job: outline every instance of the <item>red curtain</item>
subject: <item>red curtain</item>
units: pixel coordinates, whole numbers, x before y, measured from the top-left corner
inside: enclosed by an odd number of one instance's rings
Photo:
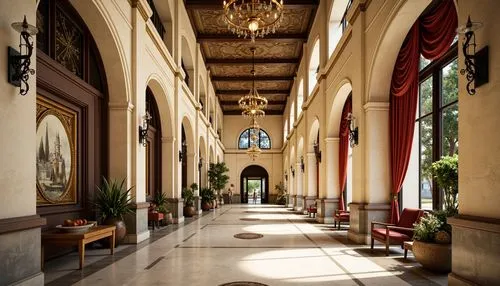
[[[444,0],[429,13],[420,17],[415,23],[408,34],[400,50],[393,72],[390,94],[390,135],[391,153],[390,157],[392,181],[391,216],[391,223],[399,222],[399,210],[398,195],[406,174],[411,153],[415,122],[415,118],[418,101],[418,89],[419,63],[420,53],[425,57],[432,60],[440,57],[448,50],[456,34],[456,28],[458,24],[457,14],[452,0]]]
[[[343,190],[345,189],[347,176],[347,167],[349,144],[349,123],[346,119],[348,114],[352,112],[352,97],[353,96],[349,95],[345,103],[343,108],[340,122],[339,137],[339,185],[340,193],[338,210],[345,211],[344,203]]]

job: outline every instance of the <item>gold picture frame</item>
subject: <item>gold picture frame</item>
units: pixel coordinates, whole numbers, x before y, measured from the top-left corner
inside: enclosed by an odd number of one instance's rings
[[[36,176],[37,198],[37,206],[77,204],[77,182],[76,178],[77,170],[77,113],[70,109],[41,95],[37,95],[36,110],[37,127],[36,130],[37,141],[36,146]]]

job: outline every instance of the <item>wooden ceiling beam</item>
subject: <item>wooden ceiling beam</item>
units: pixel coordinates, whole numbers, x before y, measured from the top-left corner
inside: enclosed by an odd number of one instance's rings
[[[221,100],[220,99],[220,104],[223,105],[239,105],[238,102],[239,101],[225,100],[227,101]],[[286,101],[276,100],[269,100],[268,103],[268,105],[285,105],[286,103]]]
[[[265,110],[265,114],[268,115],[283,115],[284,110]],[[229,111],[223,111],[223,114],[226,115],[240,115],[241,117],[241,111],[239,110],[233,110]]]
[[[236,35],[231,33],[219,34],[206,34],[198,33],[196,37],[197,42],[206,42],[213,41],[211,42],[230,41],[249,41],[249,38],[239,37]],[[299,41],[306,42],[308,38],[308,33],[294,34],[272,33],[263,37],[263,38],[259,37],[255,38],[256,42],[263,41],[271,40],[276,41]]]
[[[221,10],[223,7],[222,0],[185,0],[185,6],[188,10],[192,9],[213,10]],[[319,4],[319,0],[284,0],[285,9],[315,8]]]
[[[254,81],[252,80],[259,81],[291,81],[295,78],[292,76],[232,76],[228,77],[218,76],[212,76],[211,78],[212,82],[217,81],[219,82],[224,81]]]
[[[245,95],[249,93],[249,90],[247,89],[243,90],[216,90],[215,94],[216,93],[218,95]],[[259,94],[263,95],[270,94],[280,94],[287,95],[287,97],[290,93],[290,91],[289,89],[285,90],[264,90],[258,89]]]
[[[252,65],[252,59],[250,58],[227,59],[208,58],[204,61],[207,66],[214,65],[246,65],[244,64]],[[254,60],[256,64],[299,64],[300,60],[299,58],[275,58],[271,59],[259,58]]]

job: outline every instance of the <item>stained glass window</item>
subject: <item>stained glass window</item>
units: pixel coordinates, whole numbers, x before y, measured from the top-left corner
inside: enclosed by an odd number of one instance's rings
[[[259,135],[255,137],[255,141],[253,140],[254,136],[250,136],[257,130],[250,128],[248,128],[240,134],[238,148],[241,149],[245,149],[249,148],[254,142],[260,149],[271,149],[271,142],[270,138],[267,133],[263,130],[260,130]]]

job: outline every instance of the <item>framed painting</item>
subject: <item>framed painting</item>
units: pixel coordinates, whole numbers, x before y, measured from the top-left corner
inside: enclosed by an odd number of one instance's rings
[[[52,205],[77,204],[76,182],[77,150],[77,116],[76,112],[42,96],[38,95],[36,111],[37,125],[36,134],[37,138],[36,149],[36,170],[37,206]]]

